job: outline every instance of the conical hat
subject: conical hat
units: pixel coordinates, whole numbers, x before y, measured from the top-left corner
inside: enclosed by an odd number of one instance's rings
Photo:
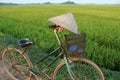
[[[75,20],[73,15],[71,14],[73,13],[66,13],[68,14],[64,14],[59,16],[53,17],[49,19],[48,20],[53,23],[57,25],[59,25],[68,30],[74,33],[79,34],[78,28]]]

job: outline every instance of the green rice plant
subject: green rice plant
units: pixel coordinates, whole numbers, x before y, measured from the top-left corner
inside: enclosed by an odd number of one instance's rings
[[[0,6],[0,32],[3,34],[7,34],[11,35],[18,40],[21,38],[30,38],[30,39],[35,41],[36,43],[36,47],[37,47],[45,51],[45,53],[49,52],[54,49],[57,45],[57,40],[56,42],[55,37],[52,30],[49,30],[48,26],[53,23],[48,22],[48,18],[62,14],[66,13],[67,12],[72,12],[76,20],[80,32],[85,32],[87,36],[86,46],[86,50],[85,57],[89,58],[90,59],[100,66],[103,67],[115,70],[119,70],[120,72],[120,53],[120,27],[120,6],[107,6],[101,5],[103,6],[91,5],[28,5],[30,6],[26,5],[22,6],[21,5],[17,6]],[[65,32],[60,35],[64,41],[63,35],[64,33],[68,33],[66,32]],[[37,51],[33,53],[38,53]],[[37,55],[36,58],[38,59]],[[8,42],[6,41],[5,41],[6,43]]]

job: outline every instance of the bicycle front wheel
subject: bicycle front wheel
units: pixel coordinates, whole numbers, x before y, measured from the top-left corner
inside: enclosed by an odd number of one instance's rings
[[[104,80],[104,76],[101,70],[96,64],[91,61],[84,58],[69,58],[68,61],[69,61],[69,65],[71,69],[72,73],[71,72],[72,76],[73,74],[74,80]],[[55,69],[53,73],[53,75],[52,79],[55,80],[72,80],[67,70],[66,66],[65,61],[62,61]]]
[[[31,62],[29,60],[25,54],[24,54],[19,50],[15,48],[7,48],[3,50],[2,55],[2,62],[5,69],[12,79],[17,80],[31,80],[32,73],[30,73],[28,69],[30,68],[28,67],[32,66]]]

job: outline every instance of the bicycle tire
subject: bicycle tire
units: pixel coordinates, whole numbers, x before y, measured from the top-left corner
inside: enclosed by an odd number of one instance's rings
[[[29,72],[28,68],[31,67],[32,67],[32,63],[31,63],[26,55],[22,53],[19,49],[13,48],[7,48],[3,50],[2,53],[2,63],[4,68],[9,75],[13,80],[32,80],[32,74],[33,73]]]
[[[71,63],[69,63],[71,68],[73,72],[76,77],[75,76],[74,80],[104,80],[104,76],[101,70],[96,64],[89,60],[84,58],[70,58],[72,57],[68,58],[68,61]],[[55,69],[53,73],[52,80],[72,80],[69,75],[65,64],[65,61],[62,61]]]

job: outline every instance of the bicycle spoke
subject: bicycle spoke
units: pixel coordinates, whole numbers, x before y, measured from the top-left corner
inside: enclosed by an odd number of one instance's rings
[[[11,78],[21,80],[28,80],[29,79],[30,80],[32,73],[30,73],[28,69],[29,69],[30,65],[28,61],[22,53],[22,52],[17,49],[13,48],[8,48],[4,50],[2,55],[2,59],[4,67],[9,75],[10,75]]]
[[[70,71],[75,80],[104,80],[104,77],[101,71],[98,67],[97,65],[96,65],[92,62],[86,59],[74,59],[71,61],[70,59],[69,67],[70,65],[70,70],[72,71]],[[62,63],[58,65],[55,70],[53,74],[53,80],[60,80],[60,79],[63,80],[63,79],[66,80],[71,80],[70,75],[68,73],[65,62],[63,61],[64,62],[60,62]],[[60,75],[59,71],[60,72],[63,71],[67,73],[62,73]],[[58,77],[60,77],[62,78],[58,79]],[[67,77],[66,75],[67,74]],[[61,76],[62,74],[62,77]],[[66,77],[63,77],[64,76]]]

